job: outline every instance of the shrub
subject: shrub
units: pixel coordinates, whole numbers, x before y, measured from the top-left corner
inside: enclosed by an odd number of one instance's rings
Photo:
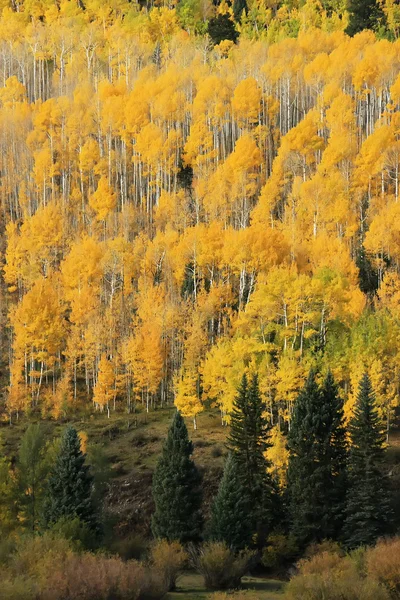
[[[141,600],[147,598],[160,598],[166,593],[166,589],[161,580],[154,572],[150,572],[145,566],[135,561],[124,562],[117,558],[111,558],[87,553],[80,555],[70,555],[60,567],[52,572],[40,596],[41,600],[96,600]]]
[[[316,575],[311,576],[301,575],[294,578],[289,582],[285,596],[286,600],[383,600],[389,600],[388,592],[378,583],[372,580],[362,578],[354,575],[350,576],[334,577],[331,575],[322,574]]]
[[[395,538],[391,539],[379,541],[375,547],[367,549],[365,553],[365,564],[367,575],[384,585],[389,591],[393,598],[400,598],[400,538]]]
[[[341,556],[339,551],[329,552],[325,551],[315,555],[311,558],[298,562],[299,574],[292,579],[288,585],[286,595],[287,600],[339,600],[388,600],[388,593],[378,582],[361,575],[357,564],[350,556]]]
[[[311,558],[299,561],[298,566],[300,573],[306,575],[317,575],[323,573],[329,573],[343,571],[344,567],[352,568],[352,563],[346,562],[343,561],[343,557],[339,553],[333,552],[323,551],[320,553],[315,555]]]
[[[118,554],[123,560],[129,560],[134,559],[138,560],[144,557],[148,550],[148,542],[141,535],[137,534],[133,534],[122,540],[119,540],[111,545],[110,550],[114,553]]]
[[[167,591],[162,573],[157,573],[155,569],[133,560],[125,562],[118,557],[110,557],[100,554],[96,555],[86,552],[74,552],[67,540],[56,537],[53,533],[47,532],[42,536],[24,537],[17,540],[16,548],[9,560],[8,568],[4,568],[0,576],[2,582],[1,599],[16,600],[155,600],[163,597]],[[23,572],[24,579],[20,578]]]
[[[16,540],[11,537],[7,537],[0,540],[0,565],[1,565],[9,561],[10,557],[14,553],[16,545]]]
[[[338,543],[330,540],[325,540],[319,543],[314,543],[308,546],[304,554],[305,559],[310,559],[317,555],[320,555],[324,553],[334,554],[342,557],[346,554]]]
[[[13,580],[7,580],[1,579],[1,596],[2,600],[36,600],[37,596],[35,587],[32,581],[24,577],[13,577]]]
[[[211,542],[204,544],[198,551],[191,548],[190,552],[193,566],[203,575],[206,588],[212,590],[237,588],[239,586],[242,578],[249,568],[255,557],[255,553],[247,550],[242,551],[236,554],[223,542]]]
[[[54,533],[46,532],[46,534],[33,536],[22,536],[17,540],[15,551],[12,555],[9,566],[10,572],[17,577],[22,573],[37,583],[39,587],[46,581],[49,575],[54,569],[54,565],[62,564],[72,552],[70,543],[66,540],[55,536]]]
[[[356,571],[360,576],[366,576],[365,556],[366,552],[366,547],[360,547],[351,551],[349,555]]]
[[[63,517],[52,525],[50,531],[58,538],[66,540],[71,543],[71,547],[78,550],[83,549],[94,549],[97,545],[98,540],[91,529],[77,517],[73,518]]]
[[[223,456],[223,450],[220,445],[216,445],[212,447],[211,451],[211,455],[213,458],[217,458]]]
[[[267,540],[267,546],[263,549],[262,560],[263,565],[268,568],[274,569],[294,560],[298,552],[298,547],[293,537],[280,534],[271,534]]]
[[[150,562],[151,566],[161,577],[167,590],[171,591],[175,589],[177,580],[180,573],[187,561],[187,554],[179,542],[169,542],[166,540],[159,540],[153,544],[150,553]]]

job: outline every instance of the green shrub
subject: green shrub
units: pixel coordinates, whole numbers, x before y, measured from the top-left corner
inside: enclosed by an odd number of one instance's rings
[[[13,577],[11,580],[1,578],[1,600],[36,600],[37,596],[37,591],[35,586],[32,581],[24,577]]]
[[[11,555],[14,553],[16,546],[16,539],[11,537],[5,537],[0,540],[0,565],[7,563],[10,559]]]
[[[298,553],[298,548],[295,539],[290,536],[286,536],[282,534],[272,534],[268,537],[266,546],[263,550],[262,559],[262,563],[266,568],[275,569],[285,564],[290,561],[293,561]]]
[[[129,560],[133,559],[138,560],[142,559],[148,552],[149,543],[144,539],[144,537],[138,534],[132,534],[124,539],[118,541],[111,544],[110,548],[111,552],[118,554],[123,560]]]
[[[190,551],[192,563],[196,570],[203,575],[205,587],[210,590],[227,589],[232,589],[239,586],[242,578],[249,569],[255,557],[255,553],[247,550],[242,551],[236,554],[223,542],[211,542],[205,544],[197,550],[191,549]]]
[[[72,548],[80,550],[81,549],[94,549],[97,545],[98,541],[90,528],[77,517],[73,518],[63,517],[51,526],[50,531],[58,538],[67,540],[70,543]]]
[[[159,540],[152,545],[150,553],[150,566],[156,573],[160,575],[165,586],[168,591],[173,591],[176,587],[176,583],[179,575],[186,563],[188,558],[187,554],[179,542],[169,542],[166,540]]]

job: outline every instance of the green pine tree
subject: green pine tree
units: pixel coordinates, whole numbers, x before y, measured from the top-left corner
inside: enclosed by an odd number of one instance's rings
[[[61,520],[79,518],[81,522],[94,532],[98,531],[99,527],[92,499],[92,478],[89,471],[89,467],[85,464],[85,456],[82,452],[78,434],[75,428],[68,426],[62,437],[58,456],[49,478],[47,493],[44,505],[44,522],[46,526],[51,526]]]
[[[306,383],[296,402],[288,438],[289,458],[287,491],[291,528],[300,545],[305,545],[311,542],[337,537],[343,517],[346,488],[346,440],[343,419],[342,405],[332,375],[328,374],[321,390],[315,381],[315,373],[311,371]]]
[[[366,29],[374,30],[376,31],[384,20],[384,14],[379,0],[348,0],[349,23],[346,32],[348,35],[352,36]]]
[[[214,45],[218,44],[224,40],[230,40],[236,42],[239,36],[239,34],[235,27],[234,23],[231,19],[228,14],[219,14],[215,17],[210,19],[208,25],[207,31]]]
[[[11,466],[9,460],[3,455],[3,451],[1,439],[0,440],[0,535],[1,539],[6,539],[18,523],[18,520],[15,483],[12,474]]]
[[[324,490],[325,504],[322,511],[327,515],[326,528],[322,537],[336,539],[340,538],[345,512],[347,485],[347,435],[344,420],[343,402],[339,395],[337,386],[331,372],[328,372],[321,389],[321,409],[324,425],[320,442],[321,451],[320,462],[324,461],[326,465],[326,479]]]
[[[243,12],[244,10],[247,15],[247,4],[246,0],[233,0],[233,11],[234,17],[236,22],[240,22],[242,17]]]
[[[238,474],[251,499],[251,505],[249,509],[249,520],[258,545],[263,543],[273,523],[276,525],[279,517],[277,487],[269,472],[270,465],[266,458],[265,453],[269,445],[269,426],[265,417],[265,408],[260,395],[257,376],[253,377],[249,385],[246,375],[243,376],[233,407],[230,424],[230,433],[228,439],[228,446],[237,463]]]
[[[155,538],[164,538],[171,541],[176,540],[184,543],[197,540],[201,537],[202,520],[200,509],[201,504],[200,475],[191,457],[193,450],[193,444],[189,439],[186,424],[178,411],[175,415],[163,447],[162,453],[155,470],[153,478],[153,494],[155,505],[155,511],[152,518],[152,530]]]
[[[22,438],[18,457],[17,480],[20,498],[19,502],[23,517],[24,524],[30,529],[34,530],[38,524],[45,491],[46,480],[49,470],[49,466],[46,454],[46,441],[41,426],[37,424],[30,424]]]
[[[223,476],[219,486],[217,495],[212,506],[212,510],[209,531],[209,536],[212,540],[219,541],[225,541],[227,545],[236,550],[242,549],[250,545],[252,536],[252,527],[250,519],[251,499],[245,486],[244,486],[239,474],[238,464],[233,455],[229,454],[225,464]]]
[[[379,536],[390,532],[392,517],[388,479],[384,469],[385,451],[385,434],[376,409],[374,395],[369,377],[365,373],[360,384],[354,415],[349,426],[351,441],[348,465],[349,488],[347,497],[345,531],[345,539],[349,548],[373,544]]]

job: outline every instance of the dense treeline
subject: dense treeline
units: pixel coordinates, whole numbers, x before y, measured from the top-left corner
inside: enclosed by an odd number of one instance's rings
[[[299,550],[326,540],[334,540],[351,549],[374,544],[380,537],[394,532],[393,503],[390,496],[389,480],[385,468],[385,436],[369,377],[365,373],[360,384],[353,416],[346,431],[343,404],[330,372],[320,386],[312,370],[296,401],[293,418],[287,441],[288,461],[283,473],[278,473],[276,466],[270,459],[271,427],[266,418],[256,375],[249,382],[244,374],[233,408],[228,443],[229,452],[219,489],[212,508],[210,521],[202,536],[225,544],[236,551],[251,547],[261,551],[276,534],[287,534]],[[191,458],[192,448],[184,421],[178,412],[172,424],[154,475],[153,492],[156,507],[153,519],[153,532],[156,537],[184,543],[201,540],[199,474]]]
[[[345,399],[346,416],[351,413],[359,380],[366,368],[370,374],[381,414],[389,423],[399,390],[398,318],[399,260],[397,221],[399,186],[399,42],[379,39],[369,30],[349,38],[343,31],[350,21],[340,5],[323,6],[313,1],[290,7],[268,6],[268,25],[253,27],[263,9],[248,5],[236,27],[240,39],[213,46],[207,36],[183,23],[183,5],[142,10],[124,3],[76,3],[64,1],[58,7],[42,2],[4,8],[0,23],[1,120],[0,197],[4,231],[2,361],[9,384],[2,405],[5,420],[33,410],[57,418],[80,409],[133,409],[138,400],[148,408],[174,400],[184,416],[195,417],[208,400],[218,405],[226,422],[244,369],[256,369],[271,423],[290,427],[294,401],[311,365],[325,371],[330,367]],[[385,4],[387,23],[395,23],[396,6]],[[229,17],[232,7],[221,5],[216,9]],[[285,21],[296,18],[299,26],[292,31]]]

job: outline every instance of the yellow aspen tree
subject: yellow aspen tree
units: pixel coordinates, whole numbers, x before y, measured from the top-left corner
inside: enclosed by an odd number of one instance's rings
[[[197,415],[205,409],[200,399],[200,387],[199,374],[197,370],[182,369],[184,370],[176,376],[175,387],[175,395],[174,402],[177,409],[184,417],[190,417],[193,421],[193,426],[196,431],[197,427]]]
[[[110,404],[113,400],[116,394],[115,375],[113,365],[106,355],[102,354],[99,362],[97,380],[93,392],[93,403],[97,409],[99,409],[102,413],[106,408],[108,417],[110,417]]]
[[[96,218],[100,221],[105,221],[110,213],[116,206],[116,196],[109,184],[108,178],[106,176],[102,176],[99,180],[96,191],[89,197],[89,204],[96,214]]]

